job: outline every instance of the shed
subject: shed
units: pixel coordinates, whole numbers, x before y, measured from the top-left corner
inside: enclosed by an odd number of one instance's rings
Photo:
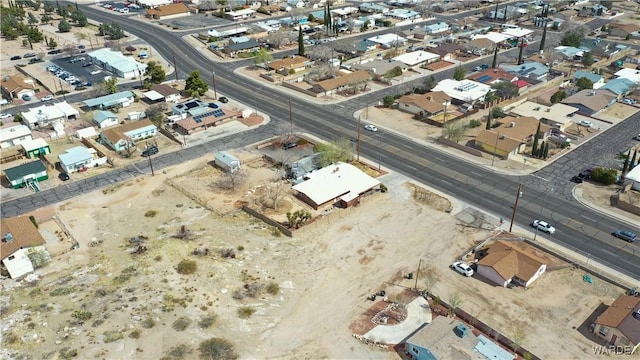
[[[26,186],[31,187],[33,183],[36,185],[35,189],[38,190],[37,183],[43,180],[47,180],[48,176],[46,166],[39,160],[28,163],[4,170],[5,175],[8,181],[14,189],[20,188]]]
[[[230,172],[233,173],[239,170],[241,166],[241,163],[239,159],[229,153],[225,151],[220,151],[215,153],[214,164],[222,169],[226,172]]]
[[[44,139],[40,138],[37,138],[32,140],[25,140],[20,144],[23,148],[27,157],[31,159],[39,157],[45,155],[52,153],[50,147]]]

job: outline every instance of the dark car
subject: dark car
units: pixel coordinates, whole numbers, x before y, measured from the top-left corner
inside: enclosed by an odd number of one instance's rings
[[[92,66],[92,63],[90,62],[86,62],[82,64],[82,67],[87,67]]]
[[[40,59],[36,57],[37,58],[34,58],[30,59],[29,64],[31,64],[41,62],[41,59]]]
[[[87,47],[84,45],[78,45],[78,49],[84,49]]]
[[[68,174],[67,173],[61,172],[58,176],[60,180],[64,181],[68,181],[70,178]]]
[[[574,176],[571,180],[572,182],[579,183],[577,184],[583,183],[584,179],[582,177],[578,176]]]
[[[159,151],[157,147],[155,146],[151,146],[143,151],[141,155],[144,157],[147,157],[158,153]]]
[[[637,239],[637,235],[634,233],[630,231],[626,230],[616,230],[613,234],[613,236],[629,242],[633,242]]]
[[[22,57],[18,55],[14,55],[16,56],[13,56],[9,59],[12,60],[18,60],[22,59]]]
[[[298,144],[294,142],[288,142],[284,144],[283,143],[282,147],[285,151],[286,150],[297,147]]]
[[[229,99],[226,97],[223,96],[219,98],[219,101],[223,103],[228,103]]]

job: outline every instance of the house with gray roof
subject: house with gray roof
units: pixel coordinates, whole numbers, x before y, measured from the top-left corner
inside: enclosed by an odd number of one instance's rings
[[[632,91],[636,86],[634,82],[628,79],[624,78],[618,78],[611,80],[599,88],[603,90],[608,90],[620,97],[624,96]]]
[[[88,148],[81,146],[77,146],[66,150],[66,152],[58,156],[61,169],[67,173],[80,172],[87,170],[88,168],[97,166],[106,162],[106,158],[102,158],[102,161],[97,161],[96,150],[92,148]]]
[[[118,116],[109,111],[99,110],[94,113],[93,118],[94,122],[101,128],[105,128],[111,126],[117,125],[119,122]]]
[[[390,8],[386,6],[376,3],[363,3],[359,5],[359,11],[365,13],[376,13],[385,14],[389,12]]]
[[[352,68],[356,70],[368,70],[374,74],[374,78],[378,78],[383,77],[391,70],[395,69],[396,67],[400,68],[403,72],[407,70],[407,66],[403,62],[399,61],[377,60],[372,61],[354,65]]]
[[[130,91],[124,91],[112,94],[111,94],[96,98],[83,101],[83,103],[87,108],[92,109],[104,109],[116,107],[126,107],[131,105],[134,101],[134,94]]]
[[[595,74],[590,72],[579,70],[581,71],[576,71],[573,76],[573,79],[576,81],[580,79],[581,78],[586,78],[592,82],[593,84],[593,88],[596,89],[600,88],[604,83],[604,77],[601,75]]]
[[[141,63],[135,60],[134,58],[126,56],[119,51],[115,51],[109,48],[103,48],[91,52],[87,54],[90,58],[92,63],[102,67],[114,73],[119,77],[129,79],[137,77],[146,73],[147,64]]]
[[[445,32],[449,30],[450,29],[449,25],[445,22],[438,22],[438,23],[427,25],[424,28],[424,32],[428,34],[435,34]]]
[[[11,187],[15,189],[24,187],[34,183],[36,184],[40,181],[49,179],[46,166],[39,160],[23,164],[7,169],[3,169],[8,182],[10,183]]]
[[[579,109],[578,113],[589,116],[591,116],[607,108],[616,102],[617,96],[609,90],[603,89],[586,89],[577,93],[562,100],[562,103]]]
[[[498,67],[519,77],[521,79],[525,78],[540,81],[546,81],[549,72],[549,68],[541,63],[530,61],[531,62],[526,62],[520,65],[508,64],[502,64]]]
[[[235,43],[230,43],[225,46],[224,52],[232,56],[233,56],[239,53],[247,52],[251,52],[259,49],[260,45],[257,40],[253,39],[245,42]]]

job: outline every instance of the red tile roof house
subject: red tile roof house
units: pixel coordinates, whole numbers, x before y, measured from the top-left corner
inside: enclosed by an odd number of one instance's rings
[[[627,295],[620,295],[596,320],[593,329],[593,333],[599,338],[605,340],[608,344],[621,347],[625,353],[634,353],[640,344],[640,297]]]
[[[28,217],[23,216],[19,217],[7,218],[0,219],[0,225],[2,233],[2,238],[0,248],[0,253],[3,270],[7,271],[12,279],[19,278],[29,273],[34,271],[34,266],[28,256],[29,252],[44,250],[45,240]]]

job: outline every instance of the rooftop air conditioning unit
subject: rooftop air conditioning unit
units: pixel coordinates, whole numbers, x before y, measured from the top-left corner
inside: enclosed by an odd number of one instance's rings
[[[515,122],[510,122],[509,125],[509,127],[513,128],[514,126],[515,128]]]

